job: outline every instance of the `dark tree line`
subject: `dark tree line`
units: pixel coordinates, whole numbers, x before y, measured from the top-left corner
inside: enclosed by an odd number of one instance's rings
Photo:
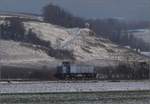
[[[124,75],[131,77],[133,79],[148,79],[149,77],[149,65],[145,62],[138,62],[140,63],[137,62],[131,65],[129,64],[119,64],[117,68],[116,69],[116,73],[122,74],[126,74]]]
[[[150,27],[150,21],[128,21],[127,24],[127,26],[129,30],[140,29],[146,28]]]
[[[9,21],[7,21],[4,23],[0,25],[0,37],[3,39],[8,40],[12,39],[10,40],[20,41],[24,39],[24,35],[25,31],[24,26],[22,24],[21,20],[17,18],[10,18]]]
[[[107,19],[91,19],[87,20],[79,17],[77,17],[71,14],[60,7],[56,5],[52,4],[49,4],[43,8],[43,16],[45,21],[53,24],[60,25],[66,27],[84,27],[85,23],[89,23],[92,30],[96,32],[97,36],[101,36],[105,38],[109,39],[114,42],[120,45],[124,45],[122,46],[128,45],[132,47],[132,48],[136,48],[147,51],[150,50],[149,45],[142,40],[140,39],[138,39],[131,34],[129,34],[128,30],[132,29],[136,29],[145,28],[150,26],[150,22],[142,21],[137,22],[137,21],[132,22],[128,22],[121,20],[111,18]]]
[[[15,80],[23,80],[21,81],[25,80],[23,81],[28,80],[52,80],[56,79],[54,77],[54,73],[53,68],[50,68],[51,70],[45,66],[38,68],[34,68],[33,66],[33,68],[14,66],[2,66],[1,69],[1,79],[6,80],[12,80],[10,79]]]
[[[121,80],[121,79],[125,80],[129,79],[130,80],[135,80],[148,79],[149,77],[149,67],[148,63],[144,62],[136,62],[132,63],[118,63],[120,64],[114,67],[113,66],[101,67],[96,67],[97,72],[101,75],[97,77],[99,78],[97,79],[104,79],[113,80],[113,79],[117,80]]]
[[[44,19],[47,23],[48,22],[58,25],[68,27],[83,27],[84,25],[84,20],[82,18],[73,16],[73,15],[63,9],[58,6],[51,4],[48,5],[43,8],[43,13]]]

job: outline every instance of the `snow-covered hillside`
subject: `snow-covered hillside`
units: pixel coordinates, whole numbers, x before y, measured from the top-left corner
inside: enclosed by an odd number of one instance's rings
[[[147,58],[131,50],[126,48],[120,47],[119,46],[114,44],[108,40],[101,38],[96,37],[94,32],[89,29],[85,28],[66,28],[59,26],[54,25],[47,23],[35,21],[30,21],[26,22],[23,22],[27,32],[30,29],[38,35],[36,36],[42,40],[48,41],[52,42],[51,43],[52,48],[72,50],[75,58],[77,62],[88,62],[92,64],[97,63],[99,66],[99,63],[107,61],[121,60],[121,61],[132,60],[143,60],[147,59]],[[55,62],[62,61],[49,56],[42,50],[36,49],[29,47],[22,46],[20,42],[6,41],[0,40],[0,54],[1,62],[28,62],[32,63],[36,61],[57,61]],[[5,21],[1,21],[1,23],[3,22]]]
[[[94,33],[90,30],[85,28],[82,29],[78,28],[72,28],[70,29],[54,25],[46,23],[36,22],[24,22],[24,24],[27,30],[30,28],[36,33],[37,33],[38,37],[44,40],[50,41],[52,43],[52,47],[56,48],[59,44],[59,46],[67,45],[65,47],[65,49],[73,50],[73,53],[75,57],[78,61],[82,61],[99,60],[127,60],[125,59],[134,60],[140,60],[146,58],[128,49],[120,47],[114,44],[109,41],[102,38],[97,38]],[[59,47],[61,48],[63,47]]]
[[[24,19],[28,19],[40,21],[43,21],[43,17],[40,15],[29,13],[22,13],[12,12],[8,12],[4,11],[6,12],[0,11],[0,19],[3,19],[13,17],[18,17]]]
[[[8,41],[0,40],[0,64],[15,65],[33,65],[38,66],[38,64],[47,63],[49,63],[55,61],[55,59],[49,56],[44,52],[42,50],[26,47],[22,45],[21,44],[20,42]]]
[[[55,47],[56,45],[57,39],[64,40],[69,36],[69,33],[67,31],[66,32],[64,28],[61,28],[57,26],[51,24],[39,22],[24,22],[24,24],[26,28],[27,32],[29,30],[27,29],[32,29],[34,33],[35,32],[38,36],[38,37],[44,40],[48,40],[51,41],[52,46]]]

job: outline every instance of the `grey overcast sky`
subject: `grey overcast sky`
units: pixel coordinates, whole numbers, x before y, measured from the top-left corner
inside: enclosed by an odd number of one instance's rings
[[[51,2],[55,4],[57,4],[64,8],[75,15],[78,16],[89,18],[108,18],[112,17],[115,18],[120,18],[136,20],[150,20],[150,0],[0,0],[0,11],[8,11],[23,12],[36,13],[40,14],[43,6]]]

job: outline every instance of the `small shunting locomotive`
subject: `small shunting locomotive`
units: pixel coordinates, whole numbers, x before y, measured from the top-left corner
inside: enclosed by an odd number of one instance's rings
[[[61,63],[63,64],[57,67],[57,72],[56,76],[60,79],[95,79],[96,77],[96,71],[94,66],[88,65],[77,64],[73,64],[67,61]]]

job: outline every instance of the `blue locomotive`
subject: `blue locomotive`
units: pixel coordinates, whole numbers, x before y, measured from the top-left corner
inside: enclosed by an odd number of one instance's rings
[[[56,76],[60,79],[96,79],[96,74],[97,74],[94,66],[89,65],[75,64],[68,62],[70,61],[66,61],[61,63],[63,64],[57,67],[57,74]]]

